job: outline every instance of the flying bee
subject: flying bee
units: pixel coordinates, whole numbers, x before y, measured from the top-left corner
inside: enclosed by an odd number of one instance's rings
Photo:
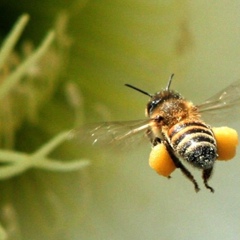
[[[240,103],[240,79],[218,93],[200,105],[195,105],[181,96],[178,92],[170,89],[173,77],[173,73],[169,80],[166,88],[152,95],[136,87],[126,83],[125,85],[151,98],[147,104],[146,111],[147,120],[120,122],[112,122],[100,124],[89,133],[93,144],[102,143],[116,143],[130,139],[139,133],[145,133],[153,146],[160,144],[164,144],[168,153],[173,161],[175,166],[180,169],[185,176],[193,183],[196,191],[198,191],[199,187],[191,172],[183,165],[182,160],[187,162],[198,169],[202,170],[202,176],[205,187],[214,193],[214,189],[208,185],[208,181],[212,174],[215,161],[218,157],[218,148],[215,136],[211,127],[203,119],[210,116],[212,120],[217,116],[217,120],[220,121],[229,116],[228,114]],[[82,133],[75,129],[72,136],[79,137]],[[225,114],[222,113],[226,110]]]

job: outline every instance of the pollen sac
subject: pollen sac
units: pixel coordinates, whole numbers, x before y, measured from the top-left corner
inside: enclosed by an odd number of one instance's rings
[[[154,146],[150,154],[149,160],[149,164],[151,168],[152,168],[159,174],[166,177],[169,177],[172,172],[176,169],[176,167],[169,154],[164,144],[159,144],[155,146]]]
[[[227,127],[218,127],[216,128],[212,128],[217,144],[217,150],[218,156],[217,160],[229,160],[233,158],[236,154],[236,150],[238,143],[238,135],[237,131],[231,128]]]

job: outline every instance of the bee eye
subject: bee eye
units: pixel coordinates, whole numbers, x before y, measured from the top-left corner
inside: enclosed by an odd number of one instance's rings
[[[154,110],[157,106],[159,104],[160,100],[159,99],[157,100],[153,100],[148,103],[147,108],[148,115],[151,115]]]

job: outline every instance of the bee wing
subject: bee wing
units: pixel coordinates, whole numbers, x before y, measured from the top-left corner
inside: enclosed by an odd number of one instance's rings
[[[232,118],[231,119],[231,114],[240,118],[240,80],[239,80],[235,82],[234,82],[224,89],[205,101],[205,102],[197,106],[204,120],[206,120],[209,122],[216,122],[221,123],[233,120],[236,120],[236,117]]]
[[[89,144],[100,146],[115,145],[119,145],[123,144],[126,145],[130,145],[134,142],[135,143],[139,141],[136,135],[141,135],[141,138],[149,127],[151,122],[148,120],[140,120],[138,121],[132,121],[112,122],[108,122],[95,124],[82,128],[72,130],[70,140],[74,140],[82,142]]]

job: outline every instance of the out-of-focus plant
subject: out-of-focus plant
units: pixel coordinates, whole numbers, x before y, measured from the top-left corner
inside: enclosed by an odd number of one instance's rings
[[[25,42],[21,56],[13,50],[22,33],[29,19],[29,15],[25,14],[19,18],[19,19],[10,34],[3,42],[0,53],[0,147],[0,161],[1,165],[0,170],[0,180],[8,179],[22,173],[30,168],[36,168],[54,171],[71,171],[80,169],[89,164],[88,160],[79,159],[68,161],[61,161],[47,157],[54,149],[69,138],[69,131],[63,132],[59,134],[51,140],[40,147],[33,153],[30,154],[14,150],[16,132],[24,121],[35,123],[38,119],[38,112],[42,105],[47,102],[54,92],[57,84],[57,77],[59,69],[61,66],[61,59],[58,54],[51,45],[55,38],[56,32],[50,31],[37,49],[33,50],[31,43]],[[0,239],[11,239],[11,233],[8,237],[9,232],[4,230],[4,226],[0,228]],[[61,32],[56,33],[61,34]]]

